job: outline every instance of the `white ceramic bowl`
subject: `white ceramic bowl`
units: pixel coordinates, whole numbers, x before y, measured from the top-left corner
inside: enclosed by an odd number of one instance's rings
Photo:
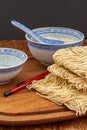
[[[59,40],[63,40],[64,42],[64,44],[43,44],[38,42],[33,39],[32,38],[31,36],[26,34],[25,37],[27,41],[27,44],[32,55],[43,64],[48,66],[49,65],[53,63],[53,59],[52,56],[56,50],[63,48],[75,46],[78,46],[82,44],[84,39],[84,34],[81,32],[80,31],[68,28],[60,27],[45,27],[41,28],[33,29],[33,31],[42,36],[46,38]]]
[[[11,79],[18,75],[21,70],[22,70],[23,66],[26,61],[28,57],[26,53],[22,51],[16,49],[8,48],[0,48],[0,84],[4,84],[8,83]]]

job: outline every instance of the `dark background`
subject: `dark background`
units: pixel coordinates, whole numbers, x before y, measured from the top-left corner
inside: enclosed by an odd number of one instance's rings
[[[87,31],[87,0],[0,0],[0,39],[25,39],[24,32],[18,29],[11,24],[10,21],[14,19],[19,21],[21,22],[32,29],[40,27],[55,26],[67,27],[75,29],[80,31],[84,33],[86,39]]]

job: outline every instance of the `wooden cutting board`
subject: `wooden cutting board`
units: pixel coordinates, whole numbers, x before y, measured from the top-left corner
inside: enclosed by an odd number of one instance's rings
[[[23,69],[19,75],[12,80],[11,81],[11,82],[5,85],[0,85],[0,125],[25,125],[38,124],[52,122],[66,120],[75,118],[79,118],[81,116],[77,116],[76,117],[75,112],[71,111],[64,106],[59,106],[52,102],[48,100],[43,98],[36,94],[37,93],[33,90],[28,91],[26,88],[10,96],[6,97],[3,96],[3,94],[4,92],[13,88],[16,86],[16,82],[17,83],[24,80],[41,73],[45,71],[46,70],[46,66],[43,65],[39,62],[33,58],[31,58],[33,57],[29,58]]]

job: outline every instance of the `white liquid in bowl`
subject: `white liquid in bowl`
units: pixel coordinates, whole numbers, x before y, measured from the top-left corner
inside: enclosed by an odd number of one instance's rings
[[[71,35],[65,34],[51,33],[47,33],[49,34],[41,34],[42,37],[49,39],[59,40],[64,41],[64,44],[70,44],[71,42],[71,44],[79,41],[79,38],[76,37]]]
[[[20,58],[12,55],[5,54],[1,54],[0,57],[0,69],[5,68],[13,67],[14,66],[19,65],[22,61]]]

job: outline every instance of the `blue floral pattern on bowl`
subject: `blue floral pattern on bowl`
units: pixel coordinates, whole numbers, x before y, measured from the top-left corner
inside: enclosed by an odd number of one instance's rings
[[[51,35],[55,36],[57,33],[58,38],[62,38],[61,37],[64,39],[67,38],[71,40],[71,39],[73,39],[71,43],[71,41],[68,43],[67,41],[67,44],[64,40],[64,44],[43,44],[38,42],[33,39],[32,38],[30,35],[26,34],[25,37],[27,41],[27,44],[32,55],[43,64],[48,65],[52,64],[53,63],[53,59],[52,56],[55,52],[56,50],[69,47],[80,46],[83,42],[84,38],[84,34],[81,32],[77,30],[72,29],[63,27],[45,27],[41,28],[33,29],[34,32],[42,36],[46,36],[46,35],[51,36]],[[44,37],[46,38],[48,37]]]
[[[13,78],[18,75],[21,70],[22,70],[23,66],[23,65],[26,61],[28,57],[26,53],[20,50],[15,49],[11,48],[0,48],[0,84],[4,84],[8,82]]]

